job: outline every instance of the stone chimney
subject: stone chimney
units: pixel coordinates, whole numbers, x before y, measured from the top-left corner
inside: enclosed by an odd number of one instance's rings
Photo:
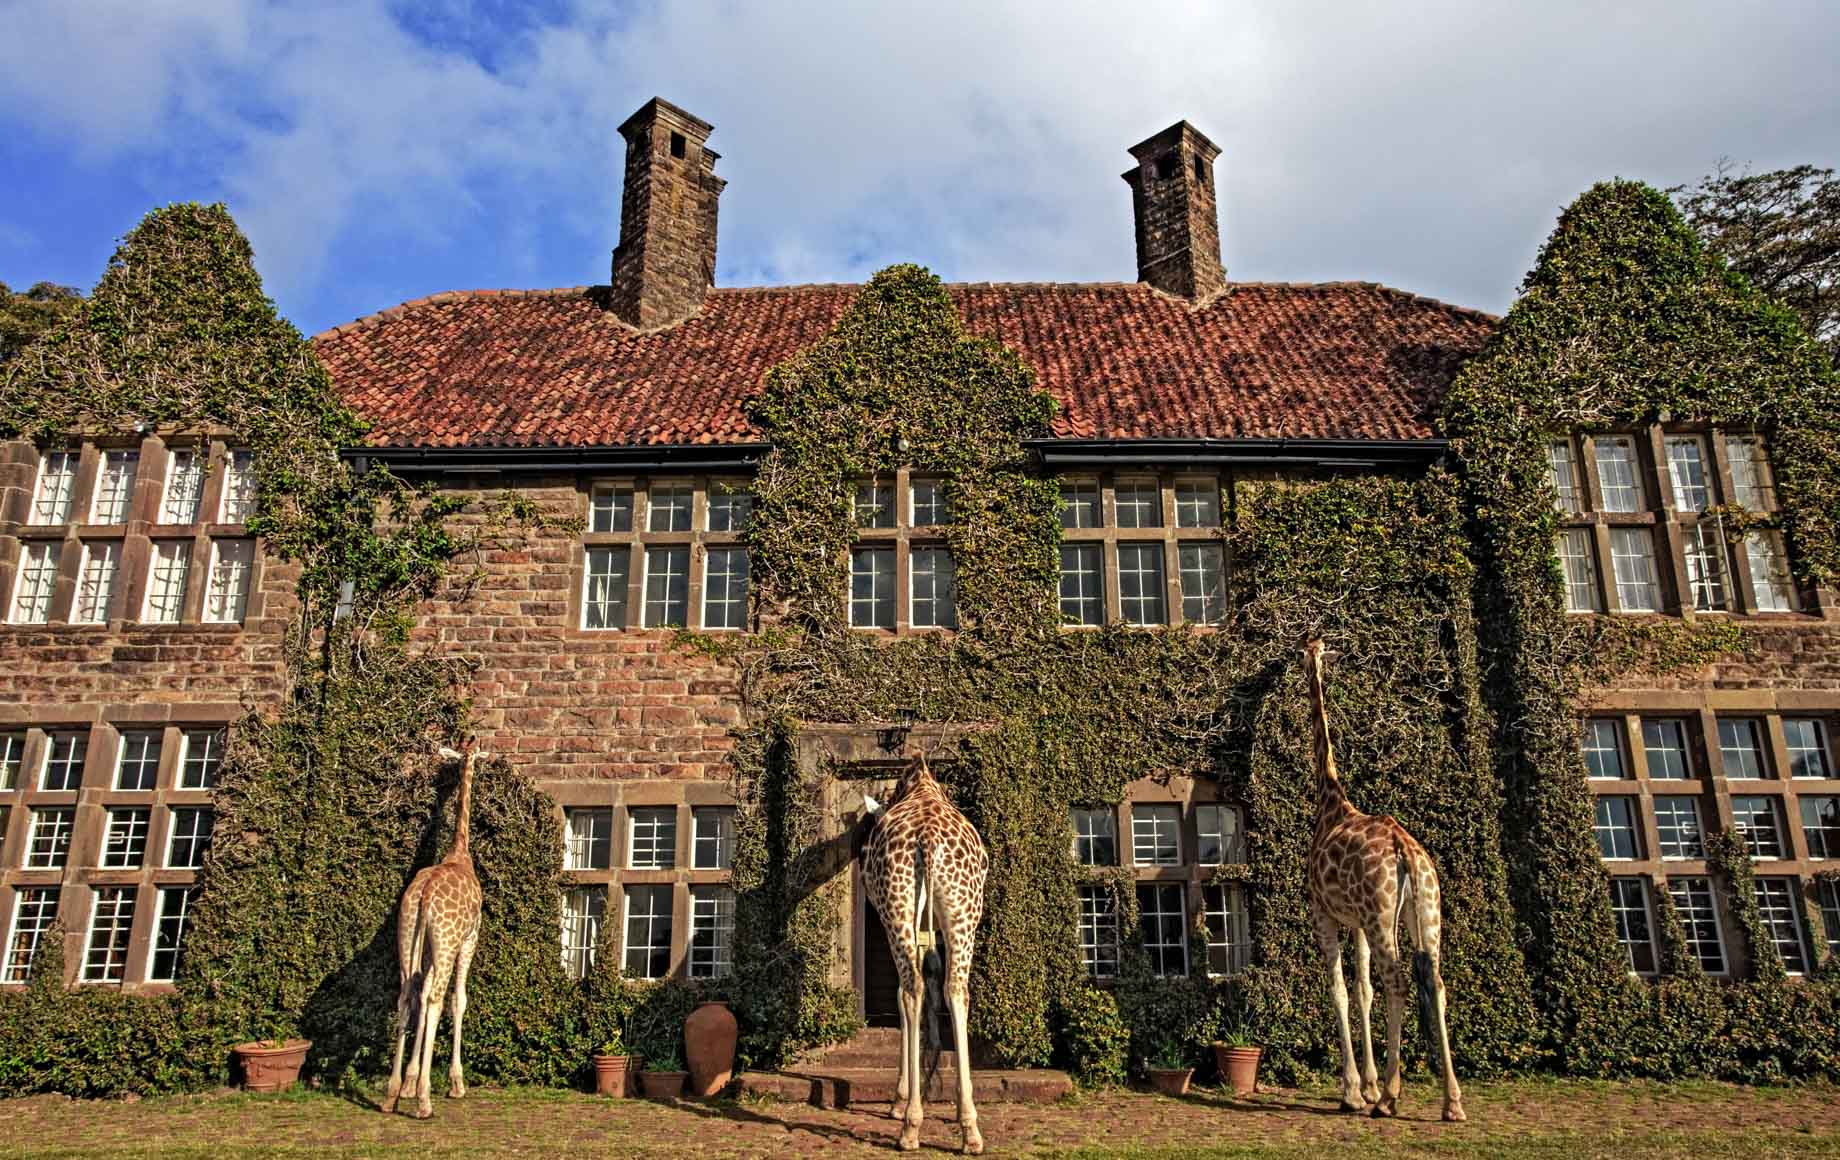
[[[612,258],[611,308],[619,317],[637,328],[650,329],[678,322],[697,311],[714,280],[718,198],[726,182],[712,172],[718,155],[704,146],[713,126],[660,98],[651,99],[618,128],[626,142],[619,241]]]
[[[1225,272],[1221,256],[1217,203],[1213,164],[1221,150],[1187,121],[1181,121],[1129,149],[1139,164],[1123,175],[1133,192],[1138,279],[1171,294],[1195,301],[1206,297],[1225,286]]]

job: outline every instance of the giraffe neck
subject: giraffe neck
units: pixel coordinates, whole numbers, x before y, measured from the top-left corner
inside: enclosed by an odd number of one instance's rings
[[[472,781],[477,754],[469,747],[463,763],[460,786],[456,832],[453,847],[449,857],[453,860],[470,859],[470,820]]]
[[[1338,819],[1347,812],[1348,802],[1336,769],[1330,736],[1320,654],[1306,651],[1306,671],[1311,701],[1314,749],[1317,769],[1318,829],[1327,821]]]

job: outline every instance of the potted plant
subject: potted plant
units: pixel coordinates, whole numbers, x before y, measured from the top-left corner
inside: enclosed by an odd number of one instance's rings
[[[1186,1063],[1186,1053],[1178,1040],[1171,1038],[1162,1040],[1148,1060],[1147,1071],[1153,1087],[1158,1092],[1178,1097],[1187,1093],[1194,1068]]]
[[[276,1025],[268,1037],[239,1044],[231,1049],[242,1074],[244,1090],[254,1092],[275,1092],[288,1089],[296,1083],[311,1045],[310,1040],[288,1036],[286,1026]]]
[[[1247,1095],[1256,1092],[1258,1066],[1263,1049],[1255,1043],[1242,1025],[1236,1024],[1223,1029],[1222,1037],[1213,1044],[1217,1066],[1223,1080],[1228,1083],[1236,1094]]]
[[[596,1094],[619,1098],[627,1095],[632,1076],[637,1073],[644,1059],[640,1056],[627,1054],[623,1041],[616,1029],[591,1056],[595,1072]]]
[[[680,1099],[688,1076],[680,1054],[673,1049],[667,1052],[645,1059],[644,1068],[640,1077],[645,1096],[649,1099],[664,1101]]]

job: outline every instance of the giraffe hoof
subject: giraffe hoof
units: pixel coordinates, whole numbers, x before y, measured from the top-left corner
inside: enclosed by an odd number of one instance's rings
[[[431,1104],[419,1104],[413,1114],[414,1118],[421,1120],[425,1120],[432,1117],[433,1112]]]
[[[1346,1114],[1359,1115],[1368,1111],[1368,1105],[1364,1103],[1343,1099],[1339,1106],[1339,1111]]]
[[[1468,1119],[1460,1103],[1447,1104],[1444,1109],[1442,1118],[1447,1122],[1464,1122]]]
[[[467,1089],[463,1083],[455,1083],[449,1087],[448,1098],[453,1099],[461,1099],[465,1097]]]
[[[920,1129],[918,1125],[908,1125],[903,1127],[898,1142],[899,1150],[906,1152],[917,1151],[920,1146]]]
[[[394,1114],[397,1109],[397,1099],[393,1097],[387,1099],[380,1104],[380,1111],[384,1114]]]
[[[966,1155],[981,1155],[984,1149],[984,1144],[980,1133],[974,1128],[966,1129],[962,1150]]]
[[[1396,1104],[1388,1099],[1374,1104],[1370,1113],[1373,1118],[1391,1118],[1397,1115]]]

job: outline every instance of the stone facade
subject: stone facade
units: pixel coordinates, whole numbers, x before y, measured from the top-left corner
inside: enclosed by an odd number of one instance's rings
[[[726,182],[712,172],[719,155],[705,146],[713,126],[660,99],[653,99],[619,127],[627,144],[621,206],[620,241],[613,254],[611,300],[613,312],[634,327],[650,329],[676,323],[696,311],[714,280],[719,196]]]

